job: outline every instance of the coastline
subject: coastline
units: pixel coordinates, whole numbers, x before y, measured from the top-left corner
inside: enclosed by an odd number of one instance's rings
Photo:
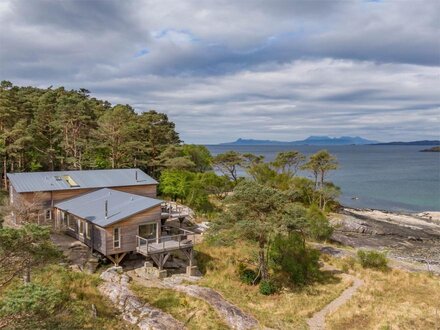
[[[386,252],[389,258],[394,262],[403,262],[411,264],[403,268],[414,270],[427,270],[440,274],[440,212],[429,211],[414,213],[398,212],[370,209],[359,209],[343,207],[338,213],[331,213],[330,220],[336,229],[331,239],[336,243],[355,248],[373,249]]]

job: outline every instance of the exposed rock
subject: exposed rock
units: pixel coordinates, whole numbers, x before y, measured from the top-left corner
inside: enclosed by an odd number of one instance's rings
[[[172,330],[185,329],[183,324],[168,314],[160,310],[142,302],[137,298],[129,288],[128,285],[131,279],[128,275],[119,273],[117,269],[111,268],[102,273],[101,277],[105,282],[101,285],[99,287],[100,292],[107,296],[117,307],[121,312],[124,320],[136,325],[143,330]]]
[[[185,285],[181,283],[196,282],[200,280],[200,276],[191,276],[180,274],[165,278],[160,280],[156,279],[155,280],[147,279],[137,272],[133,271],[129,274],[133,274],[133,278],[141,284],[147,287],[165,288],[181,292],[193,297],[203,300],[212,306],[217,312],[232,329],[246,330],[247,329],[259,329],[258,321],[251,316],[245,313],[236,306],[227,301],[217,292],[212,289],[195,285]]]

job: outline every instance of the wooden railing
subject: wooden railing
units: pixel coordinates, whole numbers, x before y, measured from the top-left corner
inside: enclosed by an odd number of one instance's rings
[[[158,252],[168,250],[179,249],[192,246],[196,243],[196,234],[192,232],[185,230],[181,230],[185,233],[175,235],[167,236],[162,236],[158,239],[154,238],[150,239],[146,239],[140,236],[136,236],[136,246],[138,251],[141,250],[147,252]],[[172,244],[176,242],[178,244]]]

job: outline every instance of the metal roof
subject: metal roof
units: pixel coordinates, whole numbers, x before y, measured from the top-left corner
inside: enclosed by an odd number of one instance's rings
[[[85,219],[101,227],[105,227],[122,220],[130,216],[153,207],[162,204],[161,200],[151,198],[110,189],[105,188],[89,193],[55,204],[55,207],[74,215],[80,218]],[[106,202],[107,204],[107,217],[106,214]]]
[[[139,169],[110,169],[106,170],[92,170],[70,171],[36,172],[14,173],[8,173],[7,175],[12,185],[17,192],[35,192],[48,191],[65,190],[89,188],[106,188],[122,186],[130,186],[152,184],[158,184],[158,182]]]

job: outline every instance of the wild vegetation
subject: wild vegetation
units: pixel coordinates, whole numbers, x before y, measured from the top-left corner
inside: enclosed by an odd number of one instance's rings
[[[437,276],[425,272],[413,273],[396,269],[389,269],[385,271],[381,269],[364,268],[357,258],[348,257],[341,259],[327,258],[326,262],[353,275],[363,280],[364,284],[351,299],[334,313],[330,314],[327,318],[327,325],[329,329],[339,330],[347,329],[437,329],[440,325],[440,282]]]
[[[156,177],[162,165],[160,157],[167,146],[180,143],[179,135],[175,130],[175,124],[169,121],[167,115],[152,110],[137,114],[131,106],[118,104],[113,106],[108,102],[91,97],[86,89],[68,90],[62,87],[42,89],[33,87],[18,87],[7,81],[2,81],[0,85],[0,154],[3,180],[7,172],[22,171],[106,168],[139,167]]]

